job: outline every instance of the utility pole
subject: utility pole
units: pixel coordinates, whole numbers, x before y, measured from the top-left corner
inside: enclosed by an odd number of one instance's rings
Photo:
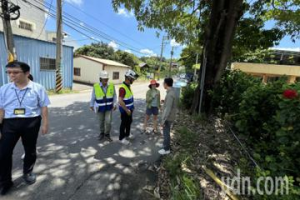
[[[163,36],[162,41],[161,50],[160,61],[160,65],[158,71],[158,81],[160,78],[160,73],[162,66],[163,54],[165,43],[165,41],[169,38],[167,36]]]
[[[3,23],[4,38],[6,46],[8,53],[8,62],[11,62],[17,59],[17,57],[14,43],[12,29],[10,21],[11,21],[11,13],[18,15],[12,19],[14,20],[20,17],[20,10],[19,12],[20,7],[13,4],[10,4],[11,5],[9,8],[9,3],[8,0],[1,0],[1,5],[2,15],[1,15]]]
[[[55,92],[58,93],[62,88],[62,81],[61,68],[62,50],[62,0],[57,0],[57,12],[56,17],[57,15],[56,27],[57,25],[56,34],[56,83]]]
[[[172,46],[171,55],[171,57],[169,69],[169,76],[171,79],[172,74],[171,76],[172,65],[172,61],[174,53],[174,46]]]

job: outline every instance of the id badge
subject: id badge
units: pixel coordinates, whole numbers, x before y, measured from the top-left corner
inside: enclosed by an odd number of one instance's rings
[[[25,110],[26,112],[25,108],[17,108],[15,109],[14,110],[14,115],[25,115]]]

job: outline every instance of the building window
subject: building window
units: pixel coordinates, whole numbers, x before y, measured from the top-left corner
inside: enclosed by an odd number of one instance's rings
[[[113,80],[118,80],[119,78],[119,72],[113,72]]]
[[[77,76],[81,76],[81,69],[79,68],[74,68],[74,75]]]
[[[29,22],[19,21],[19,28],[22,29],[27,30],[32,32],[33,30],[33,24],[27,23]]]
[[[56,59],[46,58],[40,58],[40,69],[43,70],[55,70],[56,68]]]

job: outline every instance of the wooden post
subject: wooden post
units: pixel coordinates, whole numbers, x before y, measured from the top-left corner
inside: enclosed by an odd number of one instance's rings
[[[61,67],[62,41],[62,0],[57,0],[57,18],[56,41],[56,83],[55,92],[57,93],[62,90],[62,82]]]

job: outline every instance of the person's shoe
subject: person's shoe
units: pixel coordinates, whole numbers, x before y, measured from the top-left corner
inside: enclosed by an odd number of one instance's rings
[[[104,134],[100,134],[98,137],[98,141],[99,139],[100,141],[104,139]]]
[[[112,138],[108,135],[104,137],[106,137],[106,138],[109,142],[113,142]]]
[[[8,184],[2,185],[1,194],[2,195],[6,195],[10,190],[13,186],[13,182],[9,182]]]
[[[127,138],[127,139],[131,140],[135,138],[134,137],[131,133]]]
[[[121,143],[125,145],[128,145],[130,142],[124,138],[125,139],[120,140]]]
[[[29,174],[24,174],[23,177],[24,181],[29,185],[34,184],[36,181],[36,175],[33,173],[27,173]]]
[[[168,150],[162,149],[158,151],[159,154],[164,155],[170,154],[170,150]]]

